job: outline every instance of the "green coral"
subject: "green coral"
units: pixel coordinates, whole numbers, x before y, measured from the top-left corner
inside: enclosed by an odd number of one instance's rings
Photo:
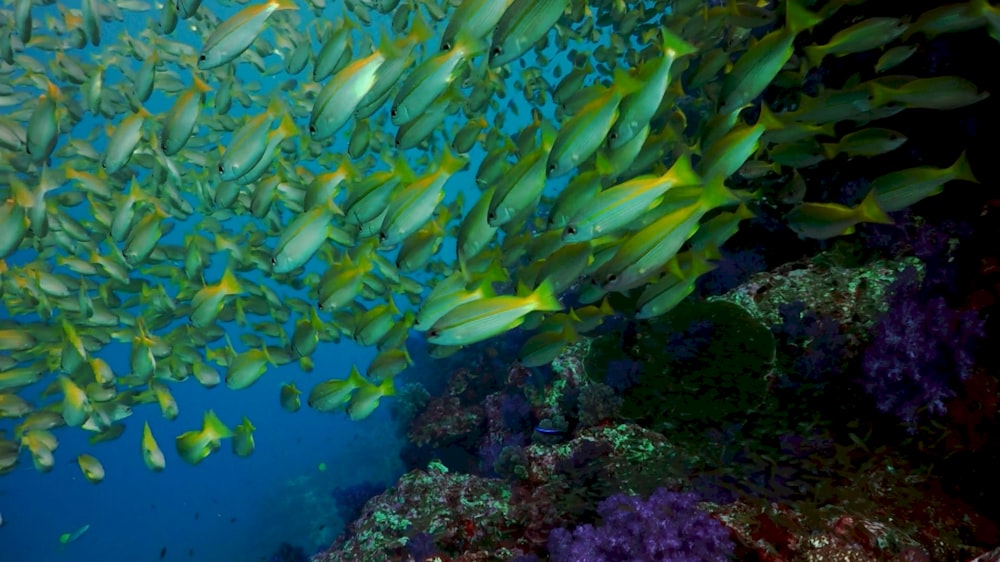
[[[779,325],[784,321],[778,308],[786,303],[803,302],[808,310],[839,319],[858,319],[853,325],[858,332],[866,332],[887,308],[886,289],[902,271],[912,266],[923,272],[923,264],[915,256],[893,260],[878,260],[856,267],[843,267],[837,258],[829,253],[822,253],[806,262],[794,262],[754,276],[740,287],[720,297],[711,297],[709,301],[722,301],[737,304],[766,326]]]

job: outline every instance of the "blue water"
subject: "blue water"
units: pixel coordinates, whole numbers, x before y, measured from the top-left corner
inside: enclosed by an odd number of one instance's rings
[[[87,443],[88,432],[60,427],[52,431],[59,438],[55,468],[45,475],[33,469],[29,452],[23,451],[16,469],[0,478],[0,562],[14,562],[182,560],[193,561],[266,561],[284,541],[303,548],[308,554],[327,548],[347,523],[339,518],[332,495],[333,489],[369,481],[389,486],[404,470],[397,454],[401,444],[386,401],[370,418],[353,423],[342,414],[318,414],[304,404],[311,385],[329,378],[346,377],[353,362],[363,371],[375,353],[346,339],[338,344],[322,343],[314,356],[315,372],[304,374],[296,363],[273,368],[251,388],[236,392],[221,386],[206,390],[193,379],[169,386],[180,407],[180,416],[171,422],[161,417],[155,404],[137,407],[133,416],[125,420],[126,432],[117,440],[92,446]],[[176,455],[174,436],[200,427],[203,412],[211,407],[230,428],[248,416],[256,427],[256,452],[248,458],[235,457],[228,444],[197,466],[190,466]],[[126,32],[135,40],[160,17],[158,8],[146,13],[124,12],[125,21],[103,21],[101,47],[89,47],[69,55],[87,61]],[[167,470],[156,474],[146,468],[140,450],[143,420],[147,420],[166,457]],[[83,451],[95,455],[106,468],[106,480],[96,485],[85,480],[75,459]],[[303,408],[293,415],[279,408],[279,387],[293,381],[303,392]],[[62,131],[56,151],[64,150],[68,138],[88,137],[91,130],[103,131],[106,123],[89,115],[70,132]],[[128,373],[128,346],[111,344],[101,355],[116,373]],[[60,17],[56,6],[34,6],[35,36],[46,35],[45,17]],[[178,244],[200,217],[197,213],[188,223],[179,223],[160,244]],[[169,109],[174,101],[159,91],[144,105],[154,116]],[[199,47],[202,41],[182,21],[171,38]],[[123,74],[110,67],[105,75],[105,88],[129,87]],[[222,20],[242,6],[203,4]],[[205,277],[211,284],[221,275],[223,263],[217,254]],[[249,82],[261,82],[251,66],[241,62],[237,76]],[[29,47],[24,53],[48,65],[53,54]],[[61,546],[59,536],[90,525],[77,540]],[[25,250],[7,260],[13,266],[34,259],[34,253]],[[258,113],[263,107],[246,110],[234,102],[230,117]],[[349,127],[344,128],[331,150],[345,150]],[[0,420],[0,432],[10,437],[16,420]],[[226,326],[235,347],[241,350],[236,326]],[[95,149],[102,152],[106,136],[100,134],[92,141]],[[45,389],[38,385],[23,395],[31,400]],[[133,72],[142,64],[130,58],[125,65]],[[288,77],[264,80],[265,89]],[[474,185],[469,171],[459,185]],[[306,22],[313,16],[304,8],[299,13]],[[334,7],[328,7],[326,17],[337,17]],[[307,81],[311,66],[297,77]],[[454,181],[447,200],[457,196]],[[228,228],[239,227],[239,219],[227,223]],[[65,6],[77,9],[80,2],[66,2]],[[0,320],[8,317],[7,309],[0,309]],[[454,253],[453,243],[440,251]],[[273,30],[262,35],[273,42]],[[205,112],[212,111],[211,94]]]
[[[373,353],[348,342],[322,345],[314,357],[317,368],[313,374],[302,373],[296,364],[273,368],[255,385],[238,393],[221,386],[207,390],[192,380],[170,386],[180,406],[180,416],[171,422],[158,416],[155,405],[141,406],[125,423],[127,430],[120,439],[90,447],[84,431],[58,428],[57,466],[48,474],[36,473],[25,451],[16,470],[0,479],[0,511],[5,519],[0,531],[0,561],[118,560],[155,560],[166,547],[165,560],[265,560],[283,541],[296,544],[311,552],[328,546],[346,523],[337,518],[332,492],[335,488],[368,481],[391,483],[403,470],[396,454],[398,446],[388,408],[381,408],[363,422],[351,422],[342,415],[320,414],[306,407],[293,415],[279,408],[279,386],[293,380],[306,389],[321,376],[340,376],[353,361],[365,366]],[[247,414],[254,422],[257,451],[247,459],[233,455],[228,444],[197,466],[190,466],[177,456],[172,437],[183,431],[200,427],[202,412],[210,407],[231,427]],[[142,420],[147,419],[166,457],[167,470],[156,474],[146,469],[140,450]],[[97,485],[86,481],[74,460],[81,451],[97,456],[106,468],[106,479]],[[127,372],[127,347],[120,354],[104,356],[116,372]],[[60,546],[59,535],[87,525],[91,527],[76,542]]]
[[[367,481],[390,483],[402,472],[388,408],[384,407],[362,422],[351,422],[342,415],[322,415],[306,407],[292,415],[278,405],[278,388],[288,380],[306,381],[319,375],[305,375],[293,365],[272,369],[256,385],[237,394],[222,386],[206,390],[192,380],[171,386],[182,411],[174,422],[158,417],[155,405],[141,407],[126,422],[126,433],[116,441],[90,446],[83,431],[72,429],[55,430],[61,444],[56,451],[57,465],[49,474],[36,473],[25,451],[16,470],[0,478],[0,511],[5,519],[0,531],[0,561],[9,562],[155,560],[166,546],[165,560],[265,560],[283,541],[298,545],[310,552],[329,546],[342,527],[331,494],[335,488]],[[183,431],[198,428],[205,408],[212,408],[227,424],[234,425],[247,414],[255,424],[256,453],[244,459],[232,454],[228,443],[198,466],[190,466],[177,456],[172,437]],[[327,370],[339,375],[351,361],[365,361],[368,350],[357,350],[352,343],[322,346],[315,356],[318,373]],[[141,457],[140,443],[143,418],[147,419],[166,457],[167,469],[159,474],[148,471]],[[83,477],[74,458],[83,451],[97,456],[107,469],[104,482],[93,485]],[[76,530],[87,523],[91,528],[76,541],[62,547],[58,535]]]
[[[71,427],[52,430],[59,440],[55,468],[45,475],[34,470],[29,453],[23,450],[15,471],[0,477],[0,562],[123,561],[175,560],[215,562],[267,560],[286,541],[311,553],[328,548],[344,528],[331,493],[337,488],[367,482],[390,486],[404,470],[398,455],[402,443],[396,423],[391,419],[391,397],[366,420],[352,423],[342,414],[319,414],[304,404],[310,388],[321,380],[346,377],[353,362],[363,373],[375,352],[346,340],[336,344],[322,343],[314,356],[315,371],[305,374],[296,363],[270,368],[265,376],[250,388],[234,392],[223,385],[207,390],[193,379],[168,385],[181,410],[177,420],[163,420],[155,404],[137,406],[120,439],[92,446],[87,443],[88,433]],[[173,438],[185,431],[199,429],[205,409],[212,409],[231,428],[247,416],[255,427],[256,452],[246,459],[233,455],[228,441],[198,466],[190,466],[177,456]],[[124,41],[124,32],[136,43],[155,36],[160,6],[146,12],[122,11],[123,21],[102,21],[102,45],[66,53],[84,62],[108,62],[100,53],[109,45]],[[519,68],[534,66],[534,53],[512,64],[505,98],[485,116],[492,126],[504,114],[503,133],[511,136],[531,121],[530,105],[519,92]],[[65,150],[69,139],[89,139],[98,154],[106,147],[106,127],[116,125],[125,114],[106,121],[88,114],[70,131],[61,131],[55,154]],[[464,192],[466,211],[480,194],[473,177],[484,153],[478,145],[469,155],[470,165],[447,184],[445,204]],[[260,88],[258,100],[287,79],[310,83],[312,65],[296,76],[261,77],[250,63],[239,62],[236,75],[245,88]],[[166,470],[155,474],[144,465],[140,445],[145,419],[166,456]],[[106,480],[96,485],[85,480],[75,459],[83,451],[96,456],[106,468]],[[105,88],[130,88],[129,78],[143,63],[127,57],[123,63],[128,72],[110,65],[104,75]],[[291,414],[279,408],[279,387],[292,381],[303,391],[301,411]],[[45,18],[61,18],[57,4],[33,6],[34,36],[52,35]],[[128,345],[112,344],[100,354],[118,374],[128,373]],[[202,217],[198,212],[188,222],[175,221],[175,229],[161,240],[160,245],[180,245]],[[202,42],[192,20],[181,20],[171,38],[199,49]],[[240,277],[248,282],[266,284],[285,298],[307,296],[284,288],[252,271]],[[170,109],[174,100],[159,90],[143,106],[157,116]],[[223,20],[243,6],[204,1],[203,8]],[[306,2],[300,2],[301,29],[308,31],[318,52],[312,12]],[[225,253],[216,253],[205,273],[207,283],[217,282],[224,266]],[[53,398],[40,398],[51,377],[21,394],[38,405],[51,403]],[[327,149],[345,154],[352,123],[341,130]],[[550,43],[546,68],[568,71],[569,65]],[[47,66],[53,62],[54,53],[30,47],[22,53]],[[410,150],[405,155],[419,174],[428,168],[422,150]],[[239,240],[241,226],[254,219],[237,218],[224,223],[230,238]],[[265,106],[244,108],[234,101],[229,117],[257,115]],[[33,250],[23,250],[6,260],[13,267],[36,259]],[[331,21],[341,16],[341,2],[329,2],[322,15]],[[70,544],[60,545],[59,537],[86,525],[90,528]],[[187,86],[191,72],[162,64],[158,80],[168,68]],[[238,341],[242,328],[227,324],[228,335],[238,351],[246,348]],[[375,20],[366,30],[389,29],[389,19],[372,12]],[[447,238],[438,255],[450,263],[455,240]],[[445,131],[453,131],[466,122],[460,113],[446,120]],[[0,430],[9,438],[17,420],[0,420]],[[546,193],[557,193],[566,179],[548,183]],[[211,92],[202,115],[215,112]],[[261,36],[275,45],[274,31],[268,29]],[[60,2],[66,8],[79,9],[80,1]],[[318,171],[314,163],[304,159],[296,164]],[[398,389],[413,375],[404,374],[395,382]],[[290,335],[296,318],[294,313],[285,327]],[[147,172],[132,162],[129,166],[143,177]],[[551,120],[554,107],[543,107],[544,116]],[[281,65],[278,56],[269,56],[267,64]],[[321,273],[315,259],[306,270]],[[433,27],[440,33],[447,22],[436,22]],[[167,286],[168,294],[177,296],[177,286]],[[297,126],[306,131],[307,122],[298,118]],[[87,212],[86,203],[69,212]],[[386,121],[391,139],[397,129]],[[218,141],[224,145],[230,138],[227,132]],[[363,42],[356,41],[354,51],[357,56]],[[429,55],[418,50],[417,61]],[[558,77],[545,76],[553,86]],[[0,308],[0,321],[9,315]],[[436,52],[437,39],[428,42]],[[41,92],[29,90],[32,100]]]

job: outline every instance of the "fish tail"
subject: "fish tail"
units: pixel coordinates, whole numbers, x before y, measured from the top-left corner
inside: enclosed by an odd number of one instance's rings
[[[405,158],[402,154],[397,154],[397,156],[393,163],[392,170],[394,174],[400,177],[401,183],[412,183],[416,178],[416,174],[410,166]]]
[[[676,180],[672,187],[678,187],[698,185],[702,183],[702,178],[696,173],[692,167],[689,154],[685,153],[681,154],[671,167],[668,174]]]
[[[803,31],[810,29],[818,24],[823,20],[822,16],[808,10],[797,0],[787,0],[786,7],[786,26],[791,32],[796,35]]]
[[[724,178],[718,176],[705,185],[703,189],[702,199],[705,210],[741,203],[740,199],[735,193],[725,186]]]
[[[550,279],[546,279],[532,292],[531,297],[536,303],[535,311],[559,311],[563,309],[563,305],[559,302]]]
[[[276,95],[272,95],[269,100],[265,110],[269,119],[268,122],[273,124],[273,119],[282,115],[288,113],[288,109],[284,105],[280,97]]]
[[[644,83],[635,76],[622,68],[618,67],[614,69],[613,76],[612,87],[618,89],[623,96],[639,90],[643,87]]]
[[[62,92],[58,86],[53,82],[46,78],[46,95],[51,99],[56,101],[61,100],[63,96]]]
[[[460,32],[456,39],[456,45],[464,45],[469,57],[474,56],[487,50],[490,45],[486,38],[477,37],[468,33]]]
[[[880,208],[875,190],[871,190],[864,199],[858,206],[859,215],[859,219],[864,222],[883,224],[892,224],[895,222]]]
[[[666,26],[661,26],[660,31],[662,39],[662,46],[664,53],[672,52],[675,58],[695,53],[698,49],[671,31]]]
[[[394,377],[389,377],[384,380],[381,383],[378,387],[379,393],[383,396],[391,396],[395,395],[394,381]]]
[[[355,388],[359,388],[369,383],[363,378],[355,365],[352,365],[352,368],[348,378],[347,383]]]
[[[760,112],[757,123],[765,124],[765,129],[770,131],[784,129],[784,124],[778,116],[768,107],[766,103],[761,103],[760,108]]]
[[[413,20],[409,29],[408,39],[418,44],[423,43],[427,41],[434,36],[434,30],[426,21],[422,16],[422,14],[418,14]]]
[[[477,279],[484,288],[492,292],[492,282],[505,282],[509,280],[510,276],[507,270],[500,261],[494,259],[489,262],[486,268]]]
[[[965,151],[962,152],[954,164],[952,164],[949,168],[953,177],[952,179],[966,181],[978,184],[980,183],[973,173]]]
[[[226,268],[220,281],[220,285],[227,294],[235,295],[243,292],[242,286],[229,268]]]
[[[825,56],[825,51],[821,46],[815,45],[804,47],[804,52],[812,67],[818,67]]]
[[[283,113],[277,130],[286,138],[298,136],[300,132],[298,127],[293,120],[290,112],[286,111]]]
[[[822,143],[822,148],[825,155],[828,160],[832,160],[836,157],[839,152],[839,143]]]
[[[442,160],[440,164],[440,169],[449,174],[453,174],[463,169],[467,165],[468,161],[466,157],[457,155],[450,150],[446,145],[443,151]]]
[[[720,261],[724,258],[716,244],[712,243],[707,245],[700,253],[693,253],[696,256],[695,263],[701,262],[708,263],[712,261]]]
[[[870,86],[870,102],[872,108],[879,108],[884,106],[892,101],[895,90],[885,86],[873,82]]]
[[[682,270],[680,262],[678,255],[675,255],[664,265],[663,270],[667,273],[673,275],[677,279],[684,279],[685,277],[684,271]]]
[[[232,437],[233,433],[216,415],[213,410],[207,410],[204,416],[202,433],[208,435],[215,439],[227,438]]]
[[[193,86],[196,90],[202,94],[207,93],[211,90],[211,86],[196,75],[192,75],[193,82]]]
[[[605,296],[600,305],[598,309],[600,313],[606,316],[614,314],[614,310],[611,305],[607,296]]]

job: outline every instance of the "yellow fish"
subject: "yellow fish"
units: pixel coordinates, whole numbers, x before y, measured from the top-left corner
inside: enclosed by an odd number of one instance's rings
[[[356,366],[353,364],[348,379],[333,379],[322,382],[313,387],[308,398],[308,405],[320,412],[330,412],[346,405],[355,390],[369,383],[362,377]]]
[[[291,0],[271,0],[263,4],[254,6],[247,6],[226,20],[216,27],[205,42],[199,55],[197,66],[203,70],[212,69],[225,64],[235,59],[249,47],[263,30],[269,17],[276,11],[285,10],[298,10],[297,5]]]
[[[287,411],[293,413],[298,411],[301,405],[300,398],[301,391],[297,389],[294,383],[289,383],[282,386],[280,392],[280,403],[282,408]]]
[[[220,421],[211,409],[204,413],[202,428],[197,431],[192,430],[179,435],[176,439],[176,446],[178,454],[187,462],[194,465],[199,463],[219,448],[221,439],[232,437],[234,433]]]
[[[78,456],[77,461],[85,477],[92,483],[99,483],[105,478],[105,469],[98,459],[88,454],[84,453]]]
[[[243,288],[231,271],[227,268],[223,274],[222,278],[217,284],[203,286],[194,296],[191,302],[192,310],[190,315],[192,323],[195,327],[203,327],[212,323],[222,309],[225,298],[229,296],[238,295],[243,292]]]
[[[364,419],[370,415],[379,404],[380,398],[384,396],[390,396],[395,394],[393,379],[390,377],[385,379],[381,384],[377,385],[366,382],[352,395],[347,406],[347,412],[352,421],[356,421]]]
[[[65,420],[67,425],[74,426],[81,426],[90,414],[92,407],[89,399],[85,391],[69,378],[65,376],[60,376],[59,379],[60,386],[64,395],[62,409],[62,415]]]
[[[244,416],[243,421],[233,429],[232,449],[235,454],[242,457],[246,457],[253,453],[255,446],[253,432],[256,428],[252,424],[248,418]]]
[[[147,420],[144,424],[142,443],[142,450],[144,461],[148,468],[155,472],[162,471],[165,467],[165,459],[163,454],[152,434]]]
[[[543,281],[535,290],[522,296],[504,295],[484,298],[459,305],[436,321],[428,332],[428,341],[437,345],[466,345],[487,339],[510,330],[520,325],[528,313],[535,311],[561,311],[563,307],[557,298],[549,281]]]

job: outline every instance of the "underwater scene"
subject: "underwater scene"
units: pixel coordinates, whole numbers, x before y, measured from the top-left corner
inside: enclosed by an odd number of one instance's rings
[[[1000,561],[1000,109],[1000,5],[970,0],[2,0],[0,18],[0,562],[390,562]]]

